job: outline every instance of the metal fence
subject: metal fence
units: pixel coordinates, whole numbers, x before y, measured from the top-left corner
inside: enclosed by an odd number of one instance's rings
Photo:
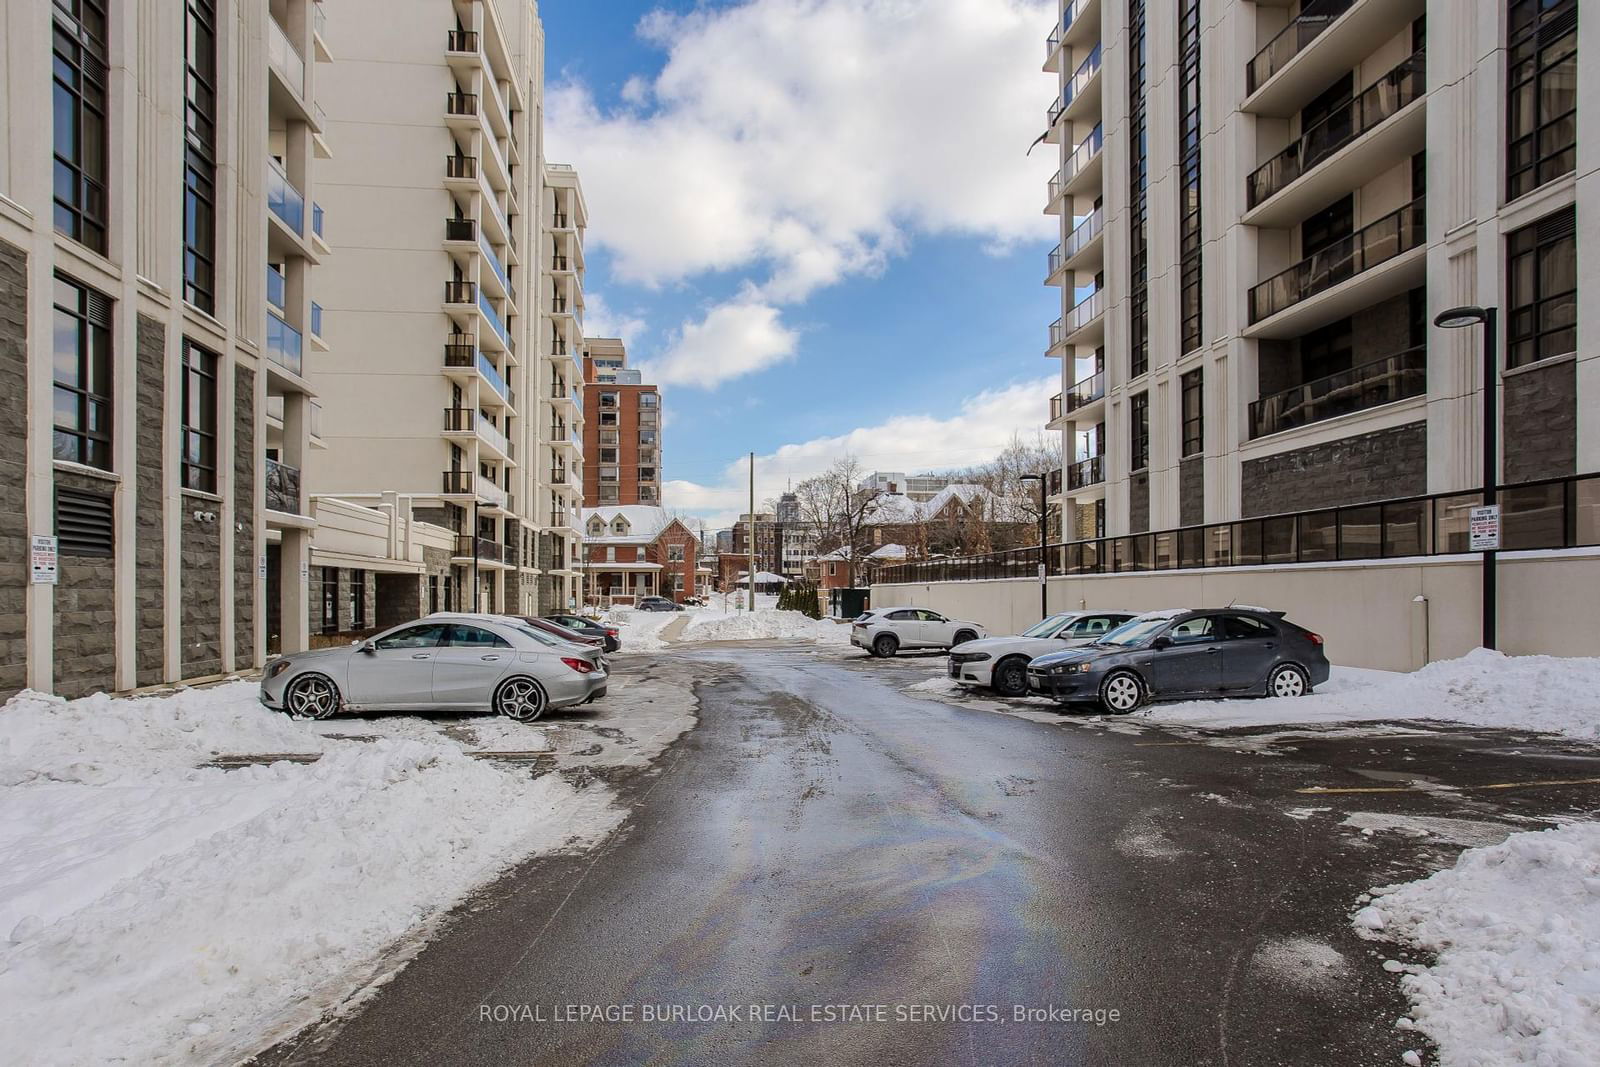
[[[1482,503],[1482,491],[1464,491],[1267,516],[1118,537],[1093,539],[982,555],[911,563],[883,569],[877,584],[1036,578],[1041,560],[1051,576],[1120,573],[1263,565],[1303,564],[1435,556],[1469,552],[1468,513]],[[1600,477],[1600,473],[1501,486],[1499,493],[1502,551],[1561,549],[1600,546]]]

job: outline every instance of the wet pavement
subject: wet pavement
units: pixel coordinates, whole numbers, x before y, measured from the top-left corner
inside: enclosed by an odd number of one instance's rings
[[[722,646],[661,654],[703,662],[700,723],[652,766],[609,779],[634,810],[624,829],[593,853],[535,860],[494,883],[392,979],[353,998],[339,1017],[269,1051],[261,1063],[507,1063],[1394,1064],[1422,1038],[1394,1027],[1407,1005],[1383,959],[1408,957],[1355,936],[1347,919],[1368,887],[1414,878],[1450,863],[1459,849],[1600,807],[1600,752],[1537,738],[1404,724],[1199,734],[1116,720],[1069,720],[996,700],[958,707],[903,688],[932,675],[933,659],[882,661],[795,649]]]

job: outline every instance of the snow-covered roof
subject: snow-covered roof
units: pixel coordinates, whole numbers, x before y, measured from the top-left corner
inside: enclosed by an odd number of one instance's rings
[[[756,579],[757,584],[788,584],[788,579],[780,575],[765,571],[757,571]],[[748,584],[748,572],[742,572],[736,584],[741,585]]]
[[[886,544],[869,554],[868,558],[876,560],[903,560],[907,558],[908,552],[907,548],[899,544],[891,543]]]
[[[997,511],[1003,502],[985,486],[968,483],[956,483],[946,487],[923,503],[900,494],[879,496],[872,504],[866,518],[867,525],[908,524],[929,521],[937,516],[955,499],[966,505],[979,498],[987,511]]]
[[[619,543],[648,543],[654,541],[675,519],[666,509],[657,506],[637,505],[624,505],[583,509],[581,519],[586,543],[594,544]],[[598,516],[605,524],[605,533],[599,536],[589,536],[591,521]],[[622,519],[628,531],[620,535],[615,532],[618,517]]]

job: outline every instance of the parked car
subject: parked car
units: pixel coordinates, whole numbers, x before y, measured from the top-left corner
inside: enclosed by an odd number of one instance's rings
[[[1137,613],[1129,611],[1073,611],[1052,615],[1017,636],[990,637],[958,645],[951,650],[948,665],[948,676],[960,685],[990,687],[1003,696],[1013,697],[1025,695],[1028,690],[1027,668],[1035,658],[1092,642],[1136,617]]]
[[[528,625],[564,640],[574,643],[605,649],[605,637],[603,632],[597,634],[587,633],[554,621],[536,616],[520,616],[513,616]]]
[[[871,610],[853,620],[851,643],[880,658],[892,657],[898,650],[945,649],[987,636],[986,630],[977,623],[961,620],[952,620],[937,612],[925,608],[902,607]]]
[[[1028,669],[1029,689],[1065,704],[1095,704],[1107,713],[1126,714],[1147,702],[1237,696],[1304,696],[1329,678],[1330,668],[1321,636],[1286,620],[1282,613],[1256,609],[1231,608],[1161,612],[1143,615],[1089,645],[1036,658]]]
[[[684,611],[683,607],[667,598],[658,596],[647,596],[639,599],[635,606],[637,610],[661,612]]]
[[[620,632],[618,628],[584,616],[562,613],[554,613],[543,617],[545,621],[565,627],[584,636],[599,639],[608,654],[620,650]]]
[[[292,654],[270,662],[263,675],[259,698],[266,707],[300,717],[322,719],[341,711],[401,711],[446,710],[493,712],[521,722],[534,722],[547,711],[589,702],[606,694],[608,676],[600,648],[570,644],[509,617],[441,614],[398,626],[349,646]]]

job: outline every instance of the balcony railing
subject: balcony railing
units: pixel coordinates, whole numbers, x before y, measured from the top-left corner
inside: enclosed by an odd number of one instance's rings
[[[1247,93],[1252,94],[1264,84],[1351,7],[1355,0],[1323,0],[1314,13],[1303,14],[1295,18],[1247,63]]]
[[[466,93],[458,91],[447,91],[446,114],[454,116],[476,116],[478,112],[478,98],[476,94]]]
[[[322,336],[322,331],[323,309],[319,303],[312,302],[310,306],[310,318],[309,325],[311,336],[319,338]]]
[[[481,374],[487,379],[495,392],[509,404],[513,393],[492,362],[487,356],[480,352],[476,356],[476,365]]]
[[[266,269],[266,297],[268,304],[281,312],[286,310],[285,297],[285,279],[279,271],[269,265]]]
[[[475,54],[479,52],[479,40],[477,31],[463,30],[450,30],[447,34],[447,52],[454,53],[466,53]]]
[[[455,553],[456,558],[474,558],[485,561],[504,562],[504,546],[499,542],[489,537],[474,537],[469,534],[458,534]]]
[[[885,569],[878,580],[888,583],[1034,578],[1042,561],[1050,576],[1411,558],[1463,554],[1470,552],[1470,512],[1483,504],[1481,488],[1426,496],[1397,498],[1120,537],[1098,538],[1048,546],[1042,556],[1038,548],[911,564]],[[1501,508],[1501,549],[1508,551],[1549,551],[1600,546],[1600,473],[1499,486],[1496,494]]]
[[[1064,317],[1059,317],[1049,325],[1049,347],[1052,349],[1061,344],[1065,337],[1064,324]]]
[[[1425,236],[1424,198],[1420,197],[1353,234],[1330,245],[1250,290],[1250,319],[1253,324],[1424,244]]]
[[[265,462],[265,507],[269,510],[292,515],[302,515],[301,473],[299,469],[268,458]]]
[[[1060,269],[1064,261],[1063,246],[1059,243],[1047,254],[1047,279],[1053,278]]]
[[[1058,393],[1051,397],[1049,403],[1049,422],[1054,423],[1062,417],[1063,413],[1063,394]]]
[[[305,201],[303,194],[291,184],[285,172],[276,160],[268,157],[267,198],[269,210],[288,226],[297,236],[304,233]]]
[[[319,238],[324,236],[324,212],[320,204],[313,202],[312,207],[312,232]]]
[[[566,212],[552,212],[552,229],[567,229],[569,226],[569,217]]]
[[[553,271],[566,272],[569,268],[569,260],[566,255],[556,254],[551,257],[551,268]]]
[[[1065,102],[1061,99],[1057,97],[1049,106],[1047,110],[1047,130],[1053,130],[1062,113],[1065,109]]]
[[[476,240],[477,234],[477,227],[476,220],[469,218],[446,218],[445,240],[456,242],[471,242]]]
[[[304,58],[275,19],[268,16],[268,57],[270,66],[277,71],[294,90],[297,95],[303,98],[305,94],[305,79],[306,75]]]
[[[1062,34],[1062,29],[1058,26],[1047,36],[1045,57],[1047,62],[1055,53],[1056,49],[1060,46]]]
[[[1246,178],[1249,207],[1253,208],[1286,187],[1317,165],[1421,97],[1425,91],[1425,61],[1423,52],[1418,51],[1356,97],[1305,131],[1301,137]]]
[[[1059,496],[1062,492],[1064,479],[1063,474],[1063,469],[1057,468],[1046,473],[1046,496]]]
[[[460,407],[449,407],[444,410],[444,428],[446,432],[462,433],[473,432],[476,412],[472,409]]]
[[[1063,33],[1069,30],[1076,20],[1080,16],[1093,0],[1075,0],[1066,6],[1063,12],[1060,26]]]
[[[1252,439],[1422,395],[1427,391],[1426,347],[1419,346],[1376,361],[1302,384],[1262,398],[1249,406],[1250,435]]]
[[[1057,176],[1050,184],[1050,194],[1052,199],[1103,149],[1103,124],[1097,123],[1059,170]]]
[[[1101,45],[1097,43],[1080,65],[1064,88],[1062,102],[1064,107],[1070,107],[1072,103],[1087,87],[1099,72],[1101,67],[1102,55]]]
[[[477,295],[477,302],[480,309],[501,341],[510,349],[511,345],[509,332],[489,298],[480,290]]]
[[[458,155],[453,155],[446,156],[446,178],[471,180],[478,178],[478,160],[476,156]]]
[[[1105,479],[1104,470],[1104,455],[1088,457],[1066,468],[1068,490],[1078,490],[1102,483]]]
[[[1106,377],[1102,370],[1079,381],[1065,394],[1066,412],[1071,413],[1105,397]]]
[[[1063,261],[1070,260],[1084,250],[1103,231],[1104,213],[1103,207],[1097,208],[1075,227],[1062,247]]]
[[[481,412],[474,412],[476,432],[502,454],[508,456],[512,455],[510,443],[498,426]]]
[[[563,468],[553,468],[550,472],[550,481],[552,485],[562,485],[566,484],[567,478],[567,471]]]
[[[445,283],[445,303],[452,304],[468,304],[475,303],[478,299],[476,283],[466,280],[450,280]]]
[[[1064,336],[1070,336],[1083,328],[1104,312],[1105,302],[1105,289],[1099,289],[1074,306],[1064,320],[1063,326]]]
[[[286,322],[274,312],[269,311],[268,315],[266,347],[268,358],[297,375],[302,374],[303,346],[303,338],[300,331]]]
[[[470,367],[475,364],[477,352],[468,334],[451,334],[444,346],[444,354],[445,366],[461,368]]]
[[[471,471],[452,470],[443,472],[443,495],[473,495],[475,491],[475,474]]]
[[[478,240],[479,248],[495,275],[508,292],[512,289],[506,269],[488,241],[480,234]]]

